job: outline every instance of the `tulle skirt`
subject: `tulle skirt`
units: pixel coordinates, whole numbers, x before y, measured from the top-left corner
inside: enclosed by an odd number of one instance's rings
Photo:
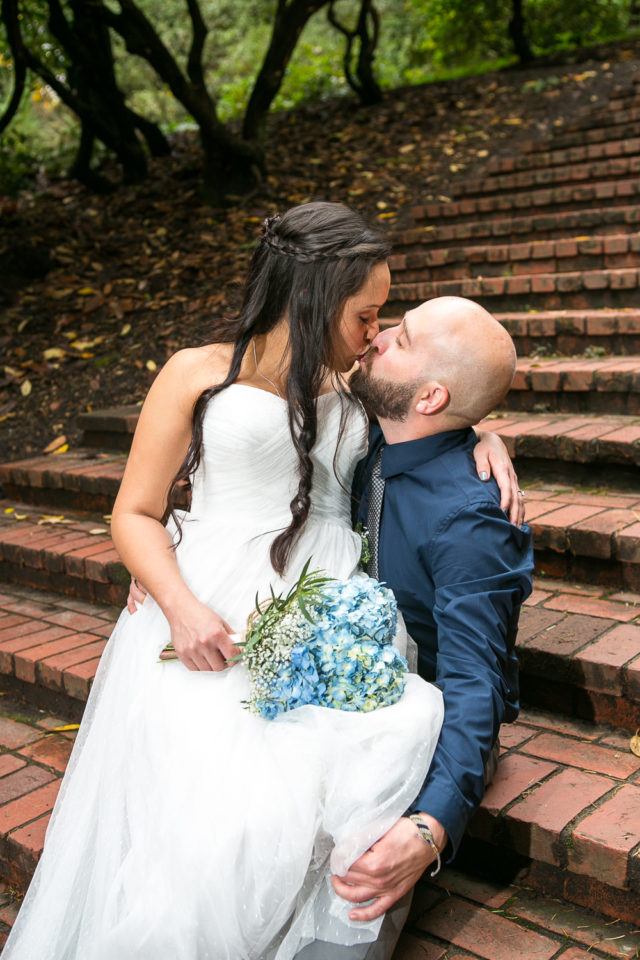
[[[364,715],[306,706],[268,722],[247,711],[248,677],[243,664],[218,673],[189,671],[179,662],[158,662],[158,655],[170,638],[167,620],[150,597],[134,616],[124,611],[105,650],[47,834],[44,853],[3,954],[3,960],[288,960],[314,938],[347,945],[375,940],[382,921],[355,924],[347,915],[352,906],[334,895],[329,876],[342,873],[403,814],[421,788],[438,738],[443,712],[441,691],[412,675],[399,702]],[[235,626],[241,609],[249,611],[258,576],[265,577],[266,554],[256,560],[256,543],[247,549],[242,585],[237,575],[219,578],[211,605]],[[188,533],[180,561],[197,582],[204,562]],[[353,566],[353,548],[342,552],[344,568],[333,575],[346,575]],[[216,570],[209,540],[206,567]]]

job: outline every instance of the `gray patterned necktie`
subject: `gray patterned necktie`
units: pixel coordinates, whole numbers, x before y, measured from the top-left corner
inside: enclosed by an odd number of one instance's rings
[[[367,517],[367,523],[369,543],[369,547],[371,558],[367,566],[367,575],[378,579],[378,555],[380,524],[385,485],[385,481],[381,474],[381,464],[383,448],[381,447],[376,456],[371,476],[370,483]]]

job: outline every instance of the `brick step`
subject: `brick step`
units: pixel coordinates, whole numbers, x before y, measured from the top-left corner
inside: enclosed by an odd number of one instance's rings
[[[628,731],[559,718],[550,712],[524,709],[515,724],[502,726],[500,735],[502,751],[497,773],[468,829],[469,835],[492,849],[495,859],[503,858],[506,850],[530,860],[525,872],[528,882],[579,904],[590,906],[596,903],[601,911],[619,920],[637,924],[640,919],[640,824],[637,817],[640,800],[640,759],[630,751]]]
[[[640,307],[640,270],[631,268],[584,270],[559,273],[541,273],[513,276],[490,276],[420,282],[393,283],[383,311],[392,316],[410,309],[418,303],[436,296],[452,295],[466,297],[480,301],[491,313],[599,309],[616,310]]]
[[[631,309],[618,311],[604,309],[599,311],[572,311],[495,314],[513,337],[519,355],[524,356],[543,349],[548,353],[558,353],[568,355],[582,353],[586,350],[601,351],[618,355],[640,354],[640,311]]]
[[[94,447],[103,448],[103,437],[108,434],[110,441],[108,446],[110,450],[117,450],[128,451],[136,428],[140,405],[129,405],[120,407],[104,409],[93,413],[82,413],[78,415],[77,420],[78,425],[83,431],[83,444],[88,447]]]
[[[487,164],[487,173],[491,175],[500,174],[509,174],[519,171],[525,171],[544,168],[560,167],[565,165],[597,161],[622,157],[634,156],[640,152],[640,138],[631,138],[573,147],[568,149],[551,149],[547,151],[519,156],[492,157]]]
[[[611,93],[608,105],[612,112],[616,112],[637,109],[640,104],[640,98],[637,88],[629,88],[626,90],[621,90],[615,94]]]
[[[526,517],[532,531],[535,551],[536,572],[540,575],[606,587],[621,591],[640,592],[640,492],[636,490],[618,490],[610,485],[602,487],[563,483],[559,481],[538,479],[530,481],[523,475],[520,482],[527,494]],[[628,611],[629,621],[634,618],[635,600],[631,597]]]
[[[522,609],[517,644],[520,669],[522,702],[561,716],[576,717],[598,724],[609,724],[634,732],[640,721],[640,593],[536,577],[532,594]],[[601,530],[591,531],[578,520],[574,536],[582,536],[587,548],[597,549]],[[541,501],[533,501],[532,524],[536,523],[535,508]],[[566,504],[556,507],[557,511],[567,510]],[[542,532],[550,537],[553,531],[548,528]]]
[[[539,187],[570,183],[570,184],[633,178],[640,174],[640,155],[629,156],[627,155],[598,161],[574,162],[567,165],[543,167],[510,173],[501,173],[484,177],[458,181],[452,184],[450,189],[453,197],[476,197],[507,191],[529,190]]]
[[[640,415],[640,356],[606,357],[598,359],[560,358],[523,358],[519,360],[511,390],[504,405],[507,409],[515,411],[589,413],[636,416]]]
[[[0,483],[5,497],[27,503],[63,509],[72,508],[103,514],[110,514],[123,474],[127,458],[124,453],[99,453],[90,448],[84,449],[80,448],[63,454],[37,457],[0,465]]]
[[[412,908],[401,939],[393,955],[393,960],[530,960],[590,960],[594,958],[633,957],[637,944],[636,924],[619,920],[613,924],[608,915],[595,913],[590,907],[599,905],[592,899],[585,908],[534,890],[525,867],[520,867],[514,879],[490,863],[457,864],[450,867],[445,867],[435,880],[422,879],[415,891]],[[498,860],[504,864],[504,851],[500,850]]]
[[[628,82],[617,84],[608,94],[610,104],[611,103],[637,98],[639,89],[636,77],[633,77]]]
[[[412,208],[411,214],[416,224],[424,223],[432,225],[442,222],[462,222],[480,217],[486,219],[498,219],[507,214],[517,217],[527,214],[556,213],[600,206],[622,206],[631,204],[640,195],[640,179],[634,178],[591,183],[562,185],[478,197],[447,201],[428,202]]]
[[[493,314],[511,334],[519,356],[560,354],[567,356],[584,353],[625,355],[640,354],[640,310],[619,311],[607,310],[596,311],[578,310],[499,313]],[[399,321],[399,317],[382,320],[381,327],[395,326]]]
[[[0,717],[0,875],[10,886],[14,902],[13,909],[0,911],[0,918],[5,924],[13,921],[18,906],[14,896],[25,892],[43,848],[45,833],[75,738],[75,731],[60,729],[71,725],[69,717],[30,707],[4,695]]]
[[[630,139],[640,136],[640,124],[638,120],[633,121],[621,122],[620,115],[615,113],[616,122],[610,125],[604,125],[580,131],[555,132],[551,138],[525,142],[520,145],[520,150],[524,153],[535,153],[558,149],[566,149],[587,144]]]
[[[595,235],[602,236],[636,233],[640,219],[640,206],[618,206],[540,214],[454,223],[422,226],[395,233],[391,237],[395,251],[399,253],[422,251],[428,248],[444,246],[449,248],[481,242],[488,244],[500,244],[530,240],[538,241],[583,237]]]
[[[523,242],[511,244],[476,245],[424,250],[415,252],[394,254],[390,257],[389,264],[395,282],[414,282],[426,279],[434,281],[474,278],[548,275],[584,271],[590,272],[640,267],[640,233]]]
[[[634,471],[640,464],[640,418],[627,416],[520,413],[505,411],[492,415],[481,423],[481,428],[490,430],[500,436],[520,470],[526,460],[554,461],[566,469],[568,465],[585,465],[584,478],[597,476],[593,468],[604,467],[611,473],[616,464]]]
[[[103,650],[121,611],[120,607],[87,602],[62,595],[4,582],[0,586],[0,688],[32,706],[64,714],[76,720],[80,719]]]
[[[564,128],[567,133],[582,132],[594,129],[606,129],[610,127],[637,123],[640,119],[640,108],[637,104],[625,102],[623,109],[618,109],[609,104],[605,109],[589,112],[582,116],[577,117],[567,123]]]
[[[637,818],[632,817],[640,798],[640,760],[628,751],[628,732],[563,721],[541,712],[524,711],[518,723],[502,726],[502,754],[496,777],[469,829],[470,837],[488,843],[499,842],[502,848],[535,861],[543,869],[562,870],[580,886],[597,884],[603,896],[597,901],[606,914],[614,903],[623,931],[625,922],[637,921],[639,880],[637,850],[640,840]],[[73,732],[56,729],[67,725],[60,716],[34,712],[6,698],[0,720],[0,874],[18,890],[25,890],[43,846],[44,834],[69,755]],[[598,948],[598,944],[580,939],[576,932],[576,941]],[[447,889],[447,873],[437,884]],[[556,948],[543,956],[556,956]],[[416,905],[420,912],[422,892]],[[449,925],[447,936],[452,936],[453,927]],[[437,935],[432,926],[427,932]]]
[[[63,514],[44,513],[42,507],[5,500],[0,502],[0,580],[11,583],[17,583],[74,597],[81,600],[122,605],[128,589],[129,577],[112,543],[108,527],[104,520],[81,511],[68,510]]]

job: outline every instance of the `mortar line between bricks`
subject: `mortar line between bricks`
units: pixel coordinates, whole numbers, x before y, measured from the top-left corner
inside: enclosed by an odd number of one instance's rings
[[[573,648],[568,658],[573,662],[578,655],[601,640],[614,630],[625,624],[620,621],[613,621],[610,627],[600,634],[587,640],[580,646]],[[527,653],[535,651],[536,647],[531,644],[543,634],[552,632],[558,627],[564,624],[570,617],[579,615],[567,610],[563,618],[555,623],[543,628],[531,637],[521,649]],[[637,657],[639,653],[635,652],[630,654],[629,659],[619,666],[620,671]],[[537,609],[553,611],[553,608],[544,606],[549,598],[537,605]],[[553,596],[562,595],[562,590],[554,591]],[[601,619],[606,620],[611,618],[605,617],[599,618],[589,614],[594,619]],[[630,621],[630,625],[634,625],[634,621]],[[580,677],[580,681],[584,681],[584,677]],[[516,651],[518,651],[517,640],[516,642]],[[597,598],[605,600],[607,598]],[[563,657],[568,655],[559,655]],[[626,679],[626,672],[624,678]]]
[[[604,777],[612,781],[619,787],[629,783],[631,776],[639,771],[635,771],[626,777],[619,777],[614,774],[606,773],[584,766],[578,766],[559,760],[555,760],[542,756],[525,752],[523,755],[531,759],[537,760],[541,762],[555,763],[561,766],[561,769],[568,770],[577,770],[595,776]],[[590,746],[599,746],[603,750],[610,751],[613,749],[605,745],[600,744],[596,741],[588,741],[578,738],[574,738],[580,743]],[[541,729],[540,735],[553,734],[553,731],[546,729]],[[563,733],[563,738],[568,735]]]
[[[524,799],[528,792],[545,783],[553,779],[562,773],[566,766],[540,757],[524,754],[524,756],[530,759],[536,760],[541,763],[556,763],[556,767],[524,790],[516,797],[499,810],[495,819],[496,822],[504,822],[506,819],[506,815],[510,812],[511,808]],[[542,734],[549,731],[541,729],[537,733]],[[517,751],[517,747],[512,748]],[[519,743],[518,747],[523,745]]]
[[[597,949],[597,943],[590,947],[584,943],[575,939],[569,932],[559,932],[548,928],[536,921],[523,917],[508,912],[508,904],[513,898],[517,899],[516,892],[500,907],[494,908],[470,899],[458,891],[452,893],[445,891],[450,899],[458,900],[479,911],[485,911],[495,916],[499,916],[509,923],[543,937],[549,941],[557,943],[557,949],[548,960],[561,960],[563,954],[569,949],[578,949],[592,954],[595,960],[611,960],[611,956]],[[456,957],[469,957],[475,960],[486,960],[450,941],[444,941],[435,934],[429,933],[430,940],[423,935],[427,932],[415,926],[408,926],[404,929],[428,943],[436,941],[438,948],[443,943],[447,953],[453,952]],[[426,909],[425,913],[444,902],[444,899]]]
[[[562,850],[562,854],[560,858],[562,869],[567,870],[569,857],[568,850],[567,841],[572,840],[576,828],[585,820],[608,801],[614,798],[628,781],[619,781],[611,790],[591,802],[567,824],[565,826],[560,833],[560,838]],[[595,774],[593,775],[605,776],[609,775]],[[628,852],[627,857],[627,862],[630,855]],[[585,772],[590,773],[593,771],[586,771]],[[640,842],[636,847],[640,847]]]
[[[12,839],[12,834],[19,830],[23,829],[36,821],[41,819],[45,816],[50,816],[53,810],[52,806],[51,810],[45,811],[34,817],[12,828],[11,830],[4,834],[5,839]],[[61,779],[58,773],[58,780]],[[50,783],[54,783],[56,781],[50,781]]]
[[[24,762],[26,766],[35,766],[44,768],[49,772],[55,772],[57,778],[61,776],[60,772],[49,767],[41,761],[36,759],[19,753],[18,751],[26,747],[30,747],[46,739],[47,735],[62,736],[61,734],[53,731],[47,731],[43,730],[41,738],[15,748],[2,748],[1,756],[12,756]],[[11,797],[9,800],[0,802],[0,807],[18,798]],[[11,776],[12,772],[0,778],[0,782],[7,776]],[[30,724],[24,724],[27,726],[33,726]]]

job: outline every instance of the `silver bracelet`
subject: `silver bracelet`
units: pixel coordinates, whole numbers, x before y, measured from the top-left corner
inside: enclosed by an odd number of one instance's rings
[[[413,814],[408,817],[417,828],[417,835],[423,839],[431,848],[434,852],[436,857],[436,868],[428,875],[433,878],[441,871],[441,855],[430,828],[418,814]]]

